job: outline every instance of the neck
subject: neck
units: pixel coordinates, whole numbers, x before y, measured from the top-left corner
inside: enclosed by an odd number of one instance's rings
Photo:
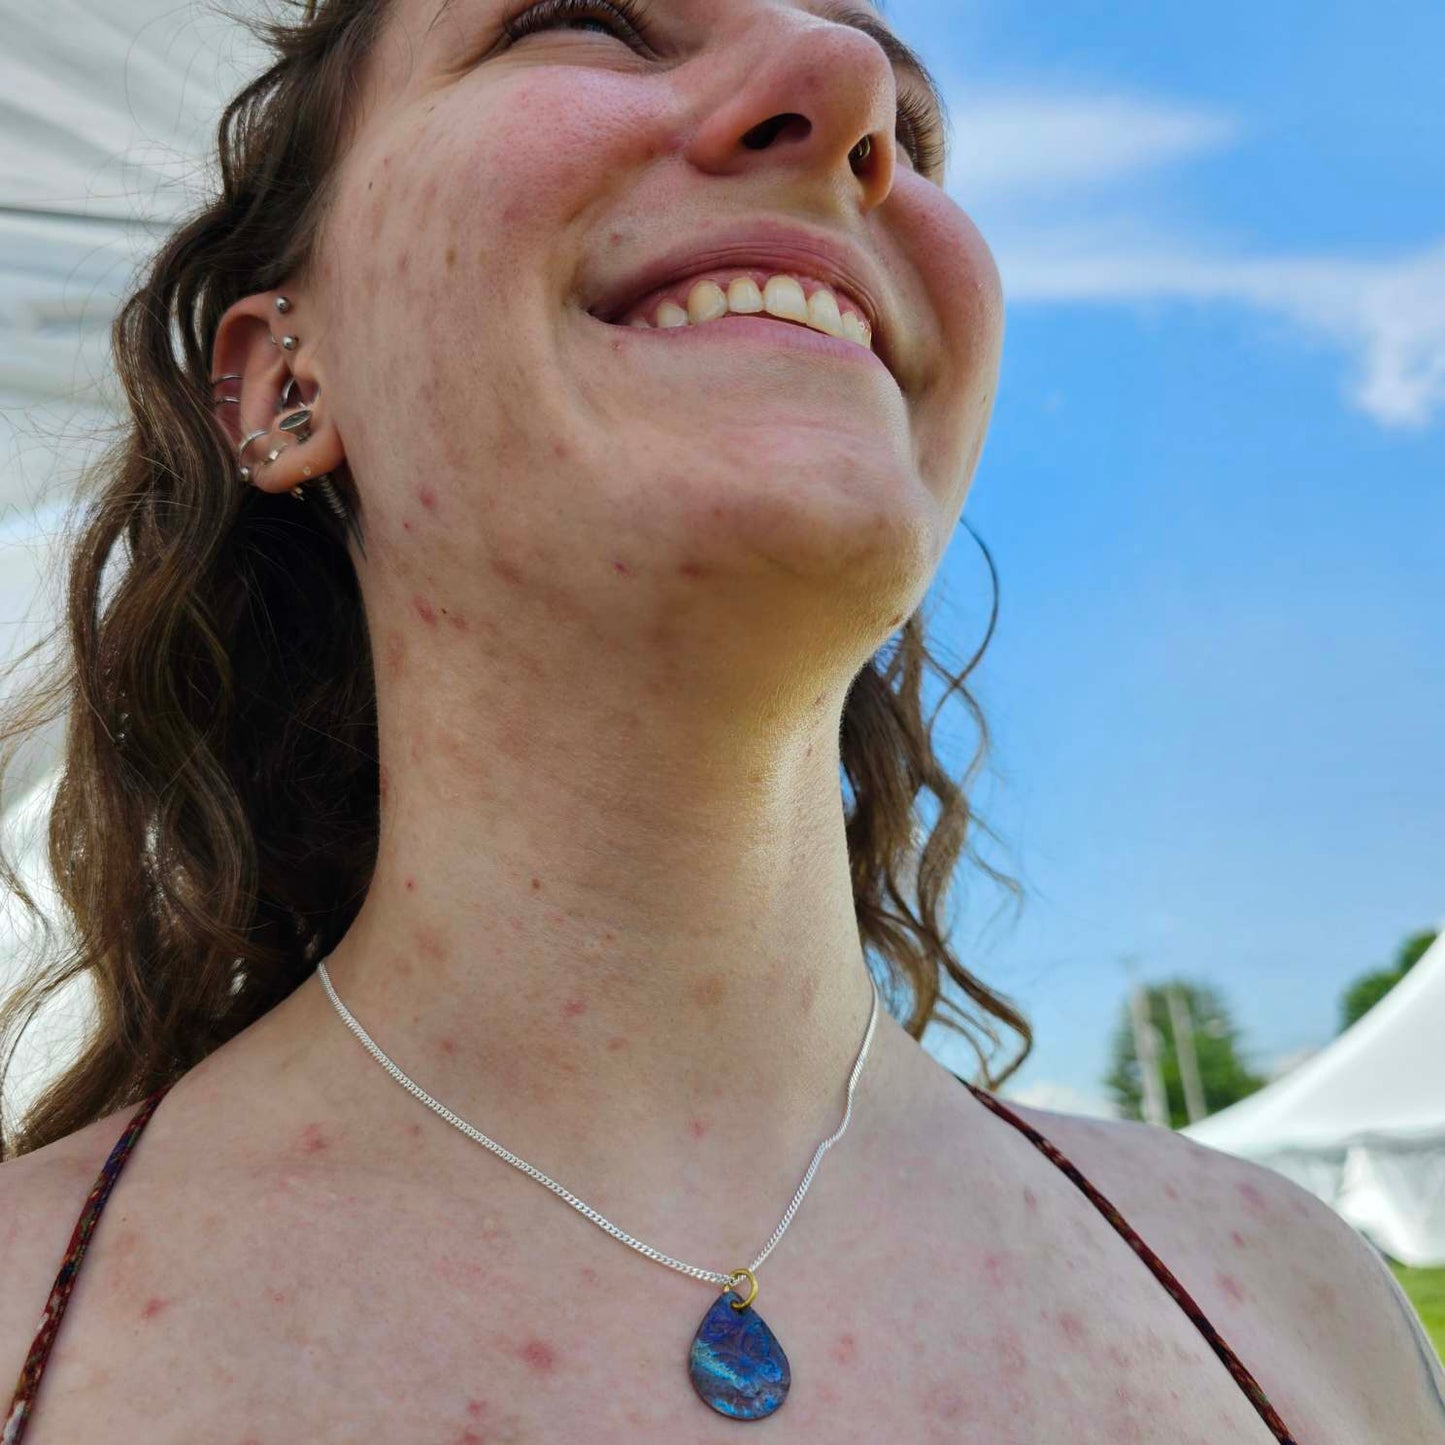
[[[615,1141],[625,1137],[629,1159],[692,1160],[713,1171],[746,1156],[753,1168],[792,1174],[836,1124],[874,1002],[854,914],[837,749],[841,694],[830,705],[814,683],[793,713],[751,718],[735,701],[666,711],[636,706],[648,684],[558,669],[568,684],[553,697],[534,674],[522,699],[514,671],[499,699],[494,668],[480,676],[385,650],[406,681],[378,691],[384,785],[382,827],[374,878],[361,912],[326,964],[338,995],[385,1052],[435,1097],[494,1139],[545,1169],[551,1159],[576,1180],[624,1178]],[[375,1068],[357,1049],[355,1070]]]

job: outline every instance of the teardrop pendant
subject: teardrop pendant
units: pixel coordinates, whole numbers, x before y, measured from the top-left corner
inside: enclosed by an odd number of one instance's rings
[[[790,1365],[775,1335],[749,1304],[736,1309],[730,1284],[709,1309],[693,1339],[689,1359],[689,1375],[698,1394],[707,1405],[721,1414],[737,1420],[756,1420],[770,1415],[783,1405],[791,1384]],[[755,1280],[748,1299],[756,1292]]]

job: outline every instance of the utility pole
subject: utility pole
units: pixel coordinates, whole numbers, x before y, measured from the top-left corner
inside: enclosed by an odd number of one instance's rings
[[[1191,1124],[1207,1116],[1207,1109],[1194,1044],[1194,1028],[1188,1002],[1182,988],[1175,984],[1167,989],[1167,999],[1188,1117]]]
[[[1144,1119],[1147,1123],[1170,1127],[1167,1101],[1159,1064],[1159,1033],[1150,1020],[1147,991],[1143,983],[1131,983],[1130,1001],[1131,1019],[1136,1052],[1141,1074]],[[1135,956],[1131,955],[1122,960],[1126,973],[1133,979]]]

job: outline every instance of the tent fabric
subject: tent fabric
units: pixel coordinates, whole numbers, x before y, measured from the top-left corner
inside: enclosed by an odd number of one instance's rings
[[[1408,1265],[1445,1265],[1445,1073],[1438,1064],[1445,1033],[1445,928],[1434,944],[1395,987],[1348,1030],[1293,1071],[1249,1097],[1180,1131],[1197,1142],[1273,1167],[1322,1198],[1390,1255]]]

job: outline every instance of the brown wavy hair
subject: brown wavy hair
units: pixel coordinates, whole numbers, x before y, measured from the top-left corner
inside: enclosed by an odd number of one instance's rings
[[[0,872],[46,940],[0,1011],[0,1085],[27,1027],[62,990],[88,979],[95,1009],[77,1056],[0,1136],[0,1155],[30,1151],[131,1103],[176,1078],[288,995],[346,932],[370,884],[379,832],[379,784],[375,687],[366,617],[343,526],[327,508],[237,484],[231,448],[214,420],[208,367],[218,319],[236,299],[307,276],[329,200],[328,186],[346,144],[357,77],[388,11],[388,0],[293,0],[291,20],[243,20],[271,49],[271,64],[228,103],[218,127],[219,193],[174,231],[145,266],[114,320],[110,347],[129,413],[77,494],[61,621],[11,667],[50,647],[59,656],[0,713],[0,784],[26,738],[64,719],[63,768],[47,817],[46,854],[68,936],[60,940],[2,850]],[[892,1011],[916,1039],[934,1017],[969,1039],[989,1087],[1016,1071],[1033,1044],[1027,1019],[963,967],[949,947],[939,908],[964,854],[1017,897],[1020,888],[973,851],[977,819],[966,796],[990,746],[987,725],[965,683],[992,636],[998,609],[997,573],[984,547],[994,594],[985,640],[963,668],[947,671],[930,653],[917,612],[853,680],[839,732],[852,880],[860,935]],[[977,726],[978,745],[960,780],[941,767],[931,736],[939,707],[957,693]],[[1022,1051],[995,1075],[970,1028],[999,1043],[990,1015],[1021,1035]],[[926,720],[922,692],[929,670],[947,685]],[[344,466],[332,478],[357,518],[361,504]],[[975,1017],[942,991],[944,975],[982,1012]],[[937,801],[930,827],[918,808],[926,791]]]

